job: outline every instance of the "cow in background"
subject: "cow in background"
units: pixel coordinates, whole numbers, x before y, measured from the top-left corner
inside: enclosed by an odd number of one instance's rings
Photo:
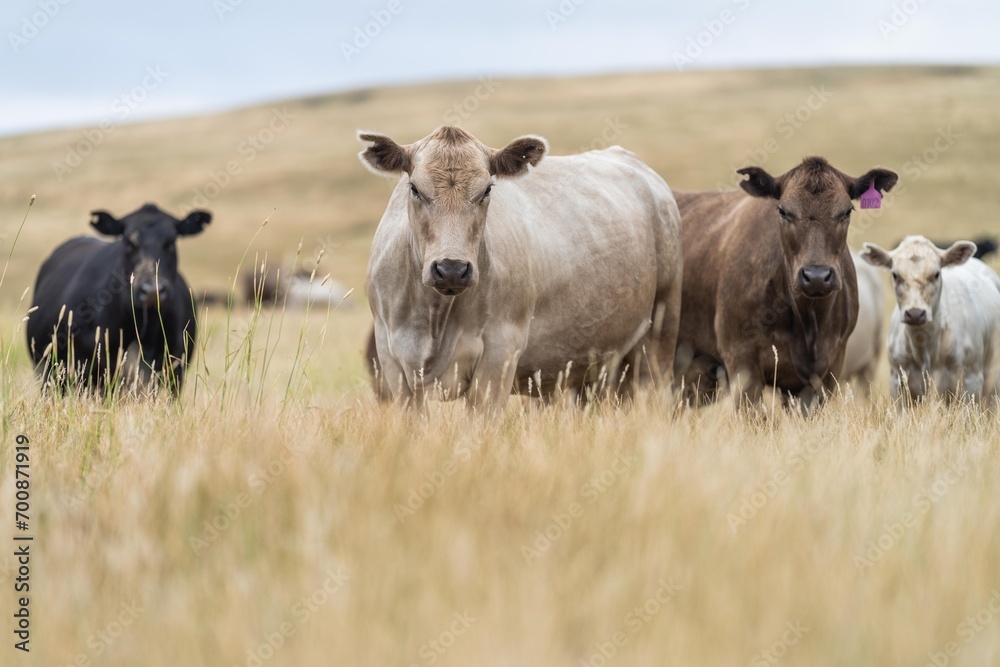
[[[76,237],[60,245],[42,265],[37,278],[27,328],[28,349],[39,373],[45,380],[52,376],[64,391],[71,384],[97,388],[124,374],[118,371],[128,368],[126,380],[158,378],[176,395],[182,388],[185,368],[193,357],[196,329],[192,295],[178,269],[177,238],[199,234],[211,220],[211,214],[197,209],[183,219],[174,218],[152,204],[148,204],[120,219],[105,211],[92,211],[91,227],[114,240],[106,241],[92,237]]]
[[[968,241],[958,241],[944,251],[922,236],[911,236],[905,238],[895,250],[890,252],[872,243],[866,243],[862,257],[868,262],[891,272],[898,305],[891,318],[887,345],[890,367],[890,389],[894,401],[905,393],[910,399],[919,399],[934,391],[968,400],[988,400],[996,397],[1000,388],[1000,277],[989,267],[974,257],[976,245]]]

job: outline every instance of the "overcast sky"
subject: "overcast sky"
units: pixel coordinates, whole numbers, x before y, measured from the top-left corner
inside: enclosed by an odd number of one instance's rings
[[[506,0],[502,2],[426,0],[180,0],[152,3],[121,0],[2,0],[0,62],[0,135],[64,126],[95,125],[106,119],[122,122],[208,112],[284,98],[392,83],[492,76],[574,74],[632,70],[877,63],[1000,63],[1000,5],[983,1],[853,0],[811,4],[798,0],[711,0],[707,2],[656,2],[641,0]]]

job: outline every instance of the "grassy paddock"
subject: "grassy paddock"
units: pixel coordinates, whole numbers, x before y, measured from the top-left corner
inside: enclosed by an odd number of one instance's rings
[[[764,418],[734,415],[727,404],[692,411],[654,394],[622,407],[598,403],[580,411],[515,399],[499,420],[466,415],[460,405],[433,403],[420,415],[380,407],[369,394],[360,353],[370,319],[361,287],[368,241],[392,185],[369,176],[354,160],[353,127],[386,130],[405,142],[424,135],[476,86],[463,83],[368,92],[289,103],[299,117],[208,205],[217,215],[203,237],[181,245],[181,266],[193,285],[225,289],[253,264],[296,254],[314,258],[323,239],[323,269],[357,290],[336,310],[203,309],[197,357],[180,400],[114,401],[40,396],[24,347],[21,296],[42,259],[58,240],[81,230],[91,207],[126,213],[150,199],[183,214],[185,197],[271,109],[120,128],[73,173],[56,183],[50,168],[78,131],[0,139],[3,262],[31,191],[39,194],[0,292],[0,388],[4,444],[0,452],[0,515],[5,522],[0,560],[1,664],[77,665],[734,665],[922,665],[945,654],[950,665],[991,665],[1000,661],[1000,595],[1000,425],[995,414],[933,402],[899,414],[887,399],[884,371],[870,400],[849,387],[808,420],[787,412]],[[1000,195],[991,185],[1000,132],[987,115],[1000,94],[998,70],[875,69],[625,76],[584,80],[504,82],[467,126],[495,146],[524,131],[545,134],[560,153],[585,145],[614,113],[631,126],[617,141],[638,151],[678,187],[711,187],[775,132],[774,123],[824,83],[835,94],[767,160],[777,173],[812,151],[857,174],[876,164],[899,169],[907,189],[879,214],[861,213],[856,238],[888,244],[909,230],[956,237],[989,229]],[[32,652],[28,661],[12,649],[14,493],[13,442],[19,432],[31,437]],[[902,166],[948,122],[964,134],[915,180]]]

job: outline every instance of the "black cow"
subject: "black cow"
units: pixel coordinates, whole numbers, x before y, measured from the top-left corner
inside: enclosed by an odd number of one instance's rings
[[[198,234],[211,220],[211,213],[195,210],[181,221],[149,204],[119,220],[104,211],[93,211],[90,223],[95,230],[116,240],[108,242],[92,237],[76,237],[59,246],[40,268],[27,330],[28,348],[40,374],[47,380],[54,371],[59,385],[64,391],[70,381],[93,388],[106,386],[106,381],[117,376],[124,355],[132,362],[120,370],[147,378],[156,374],[176,395],[181,391],[184,369],[193,356],[196,327],[191,292],[178,270],[176,237]]]

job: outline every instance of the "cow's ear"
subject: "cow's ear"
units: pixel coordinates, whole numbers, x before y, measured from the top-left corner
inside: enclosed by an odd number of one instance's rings
[[[211,222],[212,216],[209,212],[202,210],[193,210],[185,219],[178,221],[177,228],[177,234],[180,236],[196,235],[202,232],[204,227]]]
[[[90,222],[91,226],[99,233],[110,236],[121,236],[124,232],[124,224],[110,214],[103,210],[91,211],[92,218]]]
[[[780,187],[778,183],[770,174],[760,167],[748,167],[737,170],[738,174],[747,176],[746,180],[740,182],[741,188],[749,194],[755,197],[772,198],[776,199],[780,198]]]
[[[977,245],[969,241],[958,241],[953,244],[946,250],[942,251],[941,256],[942,258],[941,267],[955,266],[963,264],[976,254]]]
[[[860,177],[855,179],[850,189],[850,193],[851,199],[858,199],[874,184],[875,189],[883,194],[890,191],[896,184],[898,180],[898,175],[894,172],[889,170],[878,168],[870,170]]]
[[[381,175],[391,175],[403,172],[410,173],[412,167],[411,152],[411,146],[401,146],[385,135],[378,133],[359,131],[357,137],[359,141],[371,144],[358,154],[362,163],[372,172]]]
[[[873,266],[880,267],[888,269],[892,269],[892,259],[890,253],[876,244],[865,242],[864,249],[860,254],[861,258]]]
[[[516,139],[505,147],[494,151],[490,159],[490,173],[498,177],[514,177],[522,175],[528,171],[529,166],[536,166],[548,152],[548,143],[544,138],[532,135],[526,135]]]

